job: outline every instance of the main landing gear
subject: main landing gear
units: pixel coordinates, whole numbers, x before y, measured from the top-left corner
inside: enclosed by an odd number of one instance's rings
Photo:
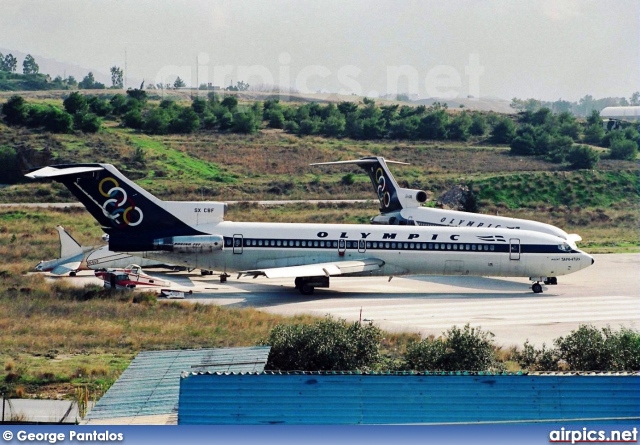
[[[309,295],[313,294],[316,287],[329,288],[329,277],[297,277],[295,280],[295,286],[302,295]]]

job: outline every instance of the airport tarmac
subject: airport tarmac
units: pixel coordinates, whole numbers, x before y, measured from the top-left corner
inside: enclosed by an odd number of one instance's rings
[[[463,326],[467,323],[493,333],[496,344],[505,346],[516,345],[521,346],[526,340],[540,347],[544,343],[551,346],[554,339],[568,334],[583,324],[618,329],[622,326],[640,330],[640,254],[612,254],[608,255],[594,255],[595,263],[592,267],[558,279],[559,285],[545,286],[543,294],[533,294],[527,278],[444,277],[428,276],[394,277],[390,282],[388,277],[331,278],[331,289],[317,289],[312,296],[303,296],[293,288],[293,280],[276,280],[244,278],[236,280],[234,275],[225,283],[220,283],[217,276],[191,276],[193,295],[188,295],[187,301],[238,308],[252,307],[260,310],[284,315],[309,314],[320,316],[330,315],[350,321],[371,321],[380,328],[391,331],[419,332],[422,336],[433,335],[438,336],[453,326]],[[79,284],[96,279],[85,274],[74,279]],[[170,280],[172,275],[184,277],[183,273],[162,275]]]

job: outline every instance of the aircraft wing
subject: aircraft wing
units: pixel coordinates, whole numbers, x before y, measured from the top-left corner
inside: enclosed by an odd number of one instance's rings
[[[77,271],[81,265],[81,261],[74,262],[68,262],[63,264],[59,264],[50,271],[51,274],[58,275],[63,275],[68,273]]]
[[[255,278],[259,276],[264,276],[268,278],[291,278],[302,277],[325,276],[327,277],[351,274],[359,274],[377,270],[384,266],[385,261],[375,258],[358,260],[342,261],[293,266],[270,268],[256,270],[240,271],[238,274],[238,279],[242,276],[252,276]]]

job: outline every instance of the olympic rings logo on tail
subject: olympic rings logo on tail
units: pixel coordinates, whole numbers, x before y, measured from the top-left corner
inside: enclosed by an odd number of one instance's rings
[[[376,181],[378,185],[377,191],[379,199],[381,204],[384,208],[388,208],[390,204],[391,198],[389,191],[387,189],[387,179],[381,166],[376,170],[375,175]]]
[[[99,182],[98,189],[100,194],[108,199],[102,204],[103,213],[115,223],[118,227],[128,226],[133,227],[139,225],[143,219],[143,213],[141,209],[137,207],[134,201],[128,197],[127,193],[124,189],[120,187],[118,181],[112,177],[106,177]],[[109,190],[105,191],[104,188],[107,183],[114,184]],[[137,212],[137,219],[131,220],[132,212]],[[117,219],[122,217],[122,223]]]

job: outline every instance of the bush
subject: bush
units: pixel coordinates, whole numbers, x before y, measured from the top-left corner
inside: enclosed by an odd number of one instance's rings
[[[63,105],[66,111],[72,115],[78,113],[84,113],[88,110],[89,106],[87,100],[83,95],[78,92],[73,92],[63,101]]]
[[[637,158],[638,152],[638,143],[632,140],[626,139],[615,139],[611,142],[610,153],[610,159],[617,159],[633,161]]]
[[[572,169],[593,169],[597,163],[599,159],[599,154],[589,146],[581,145],[577,145],[570,149],[568,154],[567,159]]]
[[[233,116],[233,124],[232,131],[236,133],[240,133],[247,134],[255,133],[260,128],[260,123],[256,117],[253,112],[236,112]]]
[[[515,136],[515,125],[511,119],[507,118],[500,118],[497,122],[492,131],[491,136],[491,141],[495,143],[504,144],[508,144],[512,141]]]
[[[113,111],[113,107],[111,105],[109,101],[93,96],[88,99],[89,109],[90,111],[98,116],[103,117],[107,116]]]
[[[52,105],[45,106],[41,105],[33,105],[29,107],[28,125],[33,128],[43,127],[47,131],[55,133],[70,133],[73,128],[73,117],[68,113]]]
[[[22,179],[22,174],[20,170],[16,151],[13,147],[0,145],[0,183],[5,184],[14,184],[18,182]]]
[[[487,124],[486,120],[482,114],[475,112],[472,116],[472,121],[471,125],[469,129],[470,133],[475,136],[483,136],[486,132],[487,128]]]
[[[601,124],[594,124],[587,126],[584,132],[584,142],[592,144],[601,144],[603,138],[605,134],[604,130]]]
[[[74,127],[78,130],[82,131],[86,133],[95,133],[99,131],[103,122],[95,114],[83,112],[75,114],[74,119]]]
[[[28,117],[28,107],[22,97],[15,95],[10,98],[2,107],[2,113],[4,114],[4,118],[5,122],[9,125],[26,125]]]
[[[169,125],[171,121],[171,114],[163,108],[157,107],[149,111],[144,121],[143,128],[144,132],[152,134],[158,134],[160,135],[169,133]]]
[[[270,108],[266,113],[269,127],[272,128],[280,129],[284,128],[285,122],[284,114],[281,109],[275,108]]]
[[[617,332],[612,331],[609,327],[600,329],[590,325],[582,325],[566,337],[559,337],[555,342],[559,357],[567,363],[571,370],[584,371],[635,371],[640,370],[640,332],[624,328]]]
[[[451,140],[465,141],[469,138],[470,132],[469,130],[472,124],[472,120],[466,112],[458,115],[451,120],[448,125],[448,135]]]
[[[291,371],[295,370],[316,371],[340,370],[344,371],[367,370],[372,368],[380,361],[379,346],[382,335],[381,330],[371,324],[352,323],[328,317],[311,325],[278,325],[272,330],[268,339],[262,343],[271,346],[266,369],[273,370]]]
[[[445,333],[445,338],[428,339],[409,345],[405,358],[408,369],[442,371],[482,371],[501,368],[495,356],[493,341],[493,333],[485,332],[478,328],[473,328],[468,324],[461,329],[455,326]]]
[[[182,109],[178,112],[177,116],[172,119],[169,125],[169,131],[173,133],[185,133],[183,134],[191,133],[198,129],[200,125],[200,121],[198,116],[196,112],[191,108],[186,107],[182,107]]]
[[[557,353],[554,349],[548,349],[544,343],[541,349],[537,349],[526,340],[522,352],[516,352],[514,356],[515,359],[521,367],[528,371],[555,371],[559,369],[558,364],[559,359]]]
[[[140,110],[136,109],[132,109],[124,114],[122,121],[124,126],[130,128],[137,129],[141,129],[143,125],[143,119]]]

